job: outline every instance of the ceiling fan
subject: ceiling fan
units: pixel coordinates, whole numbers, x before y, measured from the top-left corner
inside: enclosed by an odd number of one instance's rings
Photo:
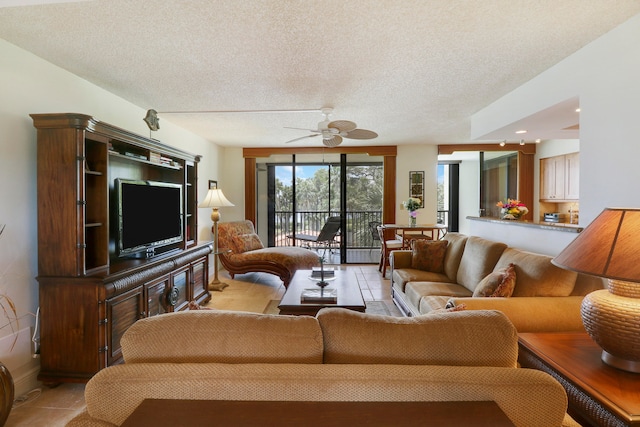
[[[372,131],[364,129],[357,129],[357,124],[351,121],[343,120],[329,121],[329,117],[332,112],[332,108],[322,108],[321,112],[324,116],[324,120],[318,123],[318,129],[306,129],[290,127],[284,127],[290,129],[297,129],[312,132],[312,134],[286,141],[286,143],[290,143],[308,138],[313,138],[321,135],[323,144],[328,147],[334,147],[342,143],[343,138],[356,139],[371,139],[375,138],[379,135]]]

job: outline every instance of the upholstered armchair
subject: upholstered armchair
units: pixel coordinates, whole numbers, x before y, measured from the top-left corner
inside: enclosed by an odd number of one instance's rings
[[[293,276],[298,269],[309,269],[320,264],[318,254],[311,250],[299,247],[265,247],[256,233],[253,223],[248,220],[230,222],[222,222],[218,224],[218,242],[220,262],[233,278],[237,274],[253,272],[263,272],[277,275],[287,288]]]

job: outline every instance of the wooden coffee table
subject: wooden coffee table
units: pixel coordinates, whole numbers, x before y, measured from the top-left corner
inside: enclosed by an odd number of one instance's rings
[[[337,289],[337,303],[301,303],[301,293],[306,289],[319,288],[315,281],[308,279],[311,274],[311,270],[298,270],[294,275],[278,307],[282,315],[308,315],[315,316],[320,309],[327,307],[336,307],[345,308],[361,312],[365,312],[366,306],[358,283],[354,273],[346,270],[335,270],[335,280],[329,282],[329,285],[324,289]]]
[[[142,427],[175,426],[204,427],[215,425],[229,426],[292,427],[304,426],[308,427],[345,426],[356,426],[381,427],[392,426],[397,427],[427,425],[431,427],[513,427],[514,425],[494,401],[456,402],[343,402],[239,401],[152,399],[145,399],[123,423],[121,427]]]

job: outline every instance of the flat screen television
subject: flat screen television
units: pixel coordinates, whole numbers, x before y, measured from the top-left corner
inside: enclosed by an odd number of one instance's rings
[[[181,185],[161,182],[137,180],[131,180],[119,178],[115,180],[117,199],[117,256],[122,257],[136,256],[141,257],[149,257],[154,255],[156,248],[177,243],[183,241],[183,194]]]

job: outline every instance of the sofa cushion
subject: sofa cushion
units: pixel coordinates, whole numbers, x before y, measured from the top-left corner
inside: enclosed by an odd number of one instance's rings
[[[508,246],[504,243],[491,241],[476,236],[472,236],[467,239],[457,274],[457,283],[464,286],[472,292],[473,292],[482,279],[492,272],[502,254]]]
[[[437,273],[442,273],[444,270],[444,261],[448,244],[448,241],[444,240],[439,240],[435,241],[424,239],[416,239],[411,242],[412,252],[412,262],[411,267],[415,269]]]
[[[507,248],[496,265],[496,269],[504,268],[511,263],[516,264],[516,282],[512,297],[551,296],[568,296],[571,294],[576,281],[577,273],[557,267],[551,263],[552,257],[545,255],[528,252],[513,248]]]
[[[429,272],[410,268],[403,268],[401,269],[394,269],[392,273],[392,278],[394,285],[397,285],[400,290],[404,293],[407,283],[420,281],[429,282],[454,283],[454,281],[450,280],[445,274]]]
[[[515,285],[516,280],[515,271],[515,266],[512,262],[508,267],[497,269],[488,275],[478,284],[473,293],[473,297],[509,297],[512,295]]]
[[[170,313],[139,320],[129,327],[121,339],[122,351],[126,363],[162,362],[172,363],[322,363],[323,344],[322,333],[317,320],[308,316],[285,316],[215,310],[199,310]]]
[[[419,307],[420,301],[423,297],[432,296],[463,297],[471,296],[472,294],[469,290],[464,287],[454,283],[438,282],[408,282],[405,287],[405,299],[415,307]]]
[[[450,232],[452,233],[447,233],[443,239],[449,242],[444,263],[444,271],[450,282],[456,282],[457,278],[457,274],[468,236],[460,233]]]
[[[474,311],[447,312],[406,318],[368,314],[337,308],[324,308],[316,316],[321,326],[324,342],[324,363],[335,364],[383,364],[473,366],[491,366],[516,367],[518,349],[516,329],[502,312],[478,310]]]

